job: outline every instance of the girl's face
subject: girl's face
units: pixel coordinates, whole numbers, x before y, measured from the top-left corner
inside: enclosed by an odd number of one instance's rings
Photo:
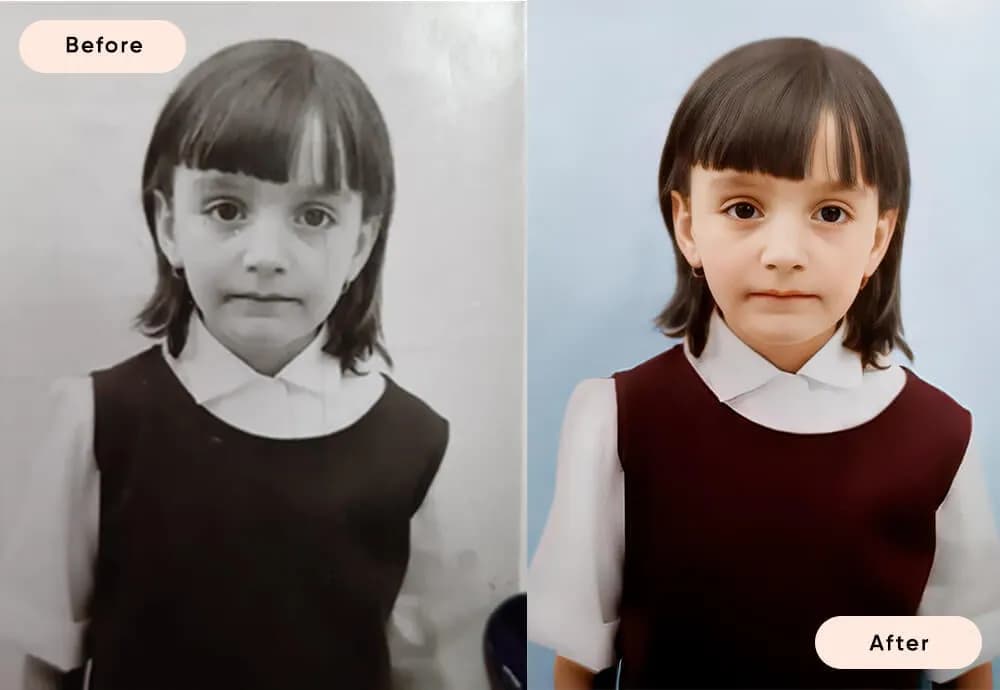
[[[692,267],[702,267],[710,290],[729,327],[747,344],[781,368],[796,371],[829,339],[857,296],[864,280],[873,274],[886,251],[895,225],[895,210],[879,215],[877,190],[864,185],[848,188],[836,182],[836,138],[829,119],[815,139],[810,176],[800,181],[728,170],[692,169],[689,200],[673,192],[675,235],[679,247]]]
[[[362,222],[362,197],[349,189],[334,194],[308,182],[273,183],[245,175],[179,167],[175,170],[172,202],[157,196],[157,234],[161,249],[174,267],[184,269],[186,280],[208,330],[229,349],[259,369],[278,369],[314,337],[348,284],[357,277],[368,258],[377,233],[376,220]]]

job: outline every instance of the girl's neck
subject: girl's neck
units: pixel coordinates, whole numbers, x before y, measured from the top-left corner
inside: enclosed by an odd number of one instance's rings
[[[836,325],[808,340],[787,345],[756,344],[745,338],[734,330],[735,334],[747,345],[781,371],[795,374],[827,343],[837,330]]]
[[[233,350],[234,354],[261,375],[273,377],[283,369],[308,346],[314,336],[310,335],[303,340],[292,343],[279,351],[269,350],[256,351],[252,350],[243,351]]]
[[[278,373],[307,348],[317,334],[319,330],[309,333],[296,340],[279,347],[251,347],[238,343],[234,343],[220,334],[211,333],[222,345],[248,366],[261,375],[272,377]]]

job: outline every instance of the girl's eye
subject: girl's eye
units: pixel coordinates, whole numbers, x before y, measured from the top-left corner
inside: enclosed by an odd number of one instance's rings
[[[310,228],[324,228],[336,223],[336,220],[330,212],[321,208],[314,207],[306,209],[302,212],[298,220],[302,224]]]
[[[820,220],[826,223],[839,224],[847,221],[849,217],[846,211],[842,208],[837,206],[828,205],[821,208],[818,214]]]
[[[209,206],[206,210],[208,214],[218,220],[228,223],[240,219],[242,212],[241,207],[236,203],[232,201],[219,201]]]
[[[755,218],[755,214],[759,213],[758,209],[752,204],[748,202],[738,202],[726,208],[725,212],[732,217],[742,220],[747,220]]]

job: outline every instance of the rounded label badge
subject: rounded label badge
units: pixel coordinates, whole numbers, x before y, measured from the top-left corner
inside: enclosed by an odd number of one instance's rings
[[[864,616],[841,616],[829,619],[820,626],[815,638],[815,648],[821,660],[830,667],[840,669],[913,669],[942,670],[967,668],[976,661],[982,651],[982,636],[977,626],[968,619],[956,616],[914,616],[892,617]]]
[[[19,52],[25,65],[36,72],[55,74],[164,73],[172,71],[181,63],[186,52],[186,39],[180,29],[171,22],[163,20],[40,20],[31,24],[22,32],[19,43]]]

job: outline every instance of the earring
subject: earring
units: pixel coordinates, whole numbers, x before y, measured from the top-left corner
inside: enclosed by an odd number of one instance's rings
[[[691,274],[694,278],[699,279],[704,278],[704,271],[702,267],[691,266]]]
[[[174,278],[178,280],[184,280],[184,271],[183,267],[173,266],[171,268],[171,272]]]

